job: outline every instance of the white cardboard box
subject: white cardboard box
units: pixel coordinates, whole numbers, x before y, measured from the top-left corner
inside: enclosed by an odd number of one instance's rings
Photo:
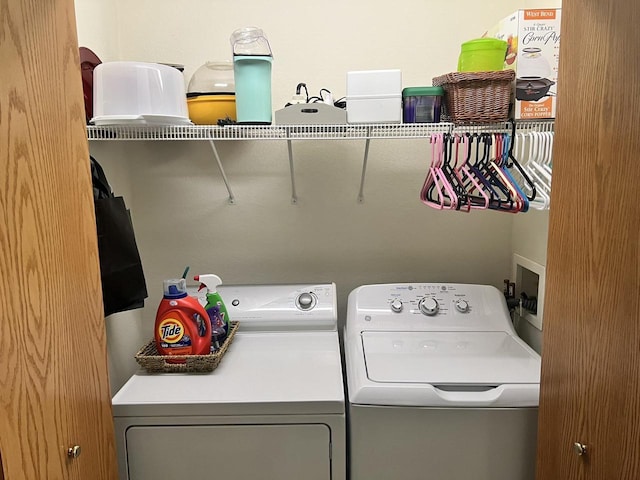
[[[558,67],[561,17],[561,9],[525,9],[517,11],[505,18],[487,32],[487,36],[506,40],[508,45],[504,68],[516,70],[516,81],[514,87],[515,106],[514,111],[516,119],[548,119],[556,117],[556,97],[558,86]]]
[[[347,107],[347,123],[400,123],[402,119],[402,78],[400,69],[391,70],[353,71],[347,73],[347,93],[346,97]]]

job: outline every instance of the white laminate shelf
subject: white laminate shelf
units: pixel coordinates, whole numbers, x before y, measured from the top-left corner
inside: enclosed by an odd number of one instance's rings
[[[436,133],[510,133],[513,125],[509,122],[498,123],[481,123],[469,125],[458,125],[451,123],[405,124],[354,124],[332,125],[231,125],[227,126],[203,125],[150,126],[132,125],[87,126],[87,135],[89,141],[208,141],[211,146],[223,179],[229,194],[229,204],[235,204],[236,200],[228,181],[215,145],[216,141],[243,140],[284,140],[288,142],[288,148],[291,179],[292,196],[291,200],[293,204],[297,204],[297,195],[295,185],[292,140],[365,140],[365,147],[361,182],[358,201],[364,202],[364,184],[370,140],[375,139],[398,139],[427,138]],[[554,130],[554,120],[542,120],[538,121],[516,121],[516,132],[549,132]]]

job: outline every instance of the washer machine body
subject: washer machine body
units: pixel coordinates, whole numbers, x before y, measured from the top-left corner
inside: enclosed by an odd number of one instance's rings
[[[515,334],[502,293],[493,287],[478,285],[413,283],[409,284],[370,285],[357,288],[349,296],[345,334],[345,351],[349,412],[349,465],[352,480],[398,479],[457,480],[464,477],[479,480],[530,480],[534,479],[540,368],[540,356]]]

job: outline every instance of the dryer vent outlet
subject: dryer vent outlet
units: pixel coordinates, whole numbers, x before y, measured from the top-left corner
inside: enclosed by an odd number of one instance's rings
[[[539,264],[517,254],[513,254],[512,277],[515,281],[515,295],[517,299],[524,293],[527,298],[537,298],[537,304],[535,312],[523,308],[515,310],[515,315],[527,321],[539,330],[542,330],[544,302],[545,280],[545,267]]]

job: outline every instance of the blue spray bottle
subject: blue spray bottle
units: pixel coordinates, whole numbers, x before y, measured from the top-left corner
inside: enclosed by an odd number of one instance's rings
[[[207,302],[204,307],[209,317],[211,324],[212,339],[211,352],[217,350],[223,343],[230,329],[230,323],[228,313],[220,294],[217,292],[217,288],[222,282],[219,276],[212,274],[198,275],[194,276],[194,280],[200,282],[199,290],[207,288],[206,298]]]

